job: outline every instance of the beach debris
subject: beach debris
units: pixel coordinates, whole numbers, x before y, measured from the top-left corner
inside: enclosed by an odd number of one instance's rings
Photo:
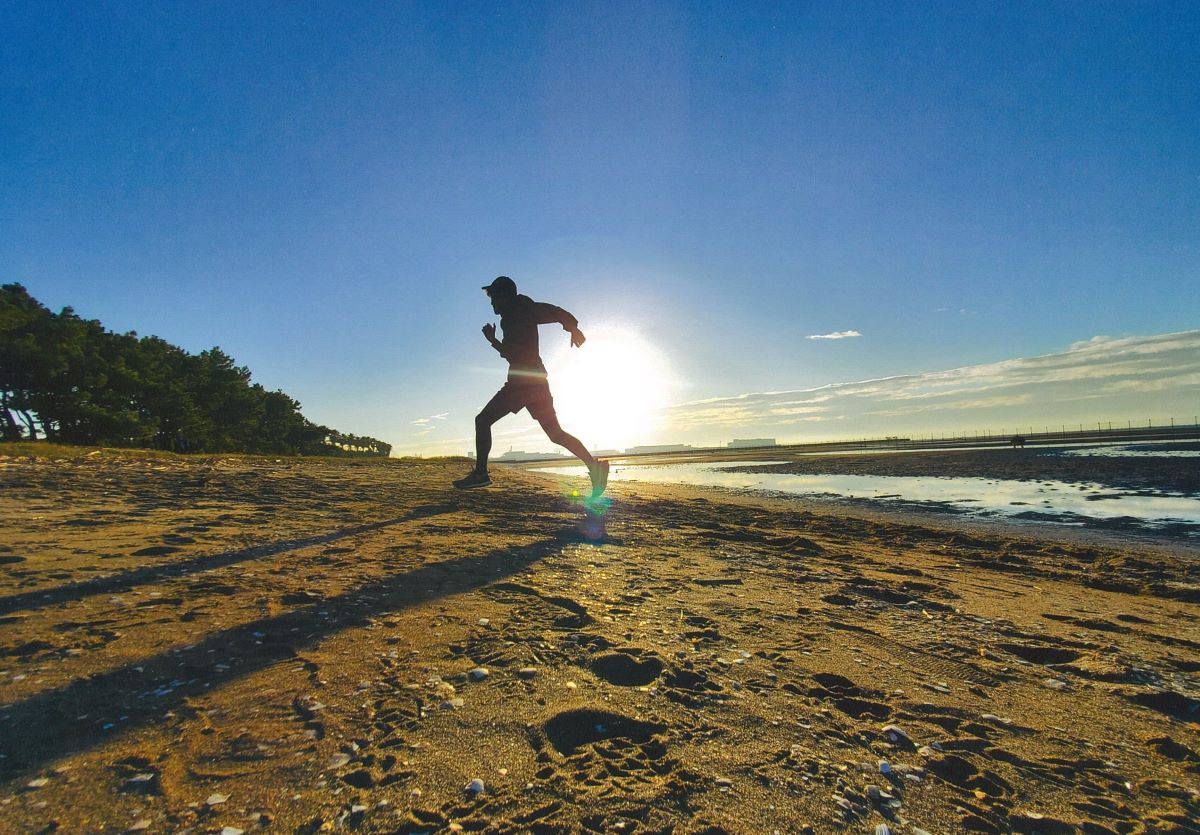
[[[228,800],[228,795],[216,793],[210,795],[205,802],[207,806],[214,806],[222,804]]]
[[[327,767],[332,768],[338,768],[347,765],[351,759],[350,755],[340,752],[332,756]]]
[[[717,777],[714,781],[716,785],[724,787],[730,788],[734,785],[733,781],[729,778],[725,777]]]
[[[524,667],[517,670],[518,677],[525,679],[531,679],[537,676],[538,672],[537,668],[533,667]]]
[[[152,824],[151,819],[140,819],[132,825],[125,831],[130,832],[140,832],[149,829]]]
[[[468,674],[473,681],[481,681],[485,679],[489,676],[489,671],[485,668],[481,667],[477,667],[471,670],[470,670]]]
[[[868,784],[865,788],[865,793],[870,800],[877,803],[884,799],[884,794],[878,785],[872,784]]]
[[[1049,689],[1060,691],[1066,690],[1069,686],[1068,683],[1062,680],[1054,678],[1047,678],[1041,682],[1043,686]]]
[[[477,795],[484,793],[486,789],[484,781],[478,778],[474,778],[468,783],[464,789],[468,794]]]
[[[455,697],[444,701],[440,703],[439,708],[445,710],[457,710],[462,708],[465,703],[463,699],[459,697]]]
[[[485,617],[478,619],[478,626],[486,627],[490,625],[490,619]]]
[[[434,675],[425,680],[425,687],[433,691],[438,695],[449,697],[456,694],[456,688],[450,683],[444,680],[439,676]]]
[[[48,784],[49,782],[48,778],[42,777],[29,781],[26,785],[27,788],[32,789],[38,789]]]
[[[884,823],[876,824],[874,831],[875,835],[891,835],[891,831],[888,825]]]
[[[220,835],[243,835],[244,830],[240,828],[231,826],[226,826],[220,831]]]
[[[889,763],[885,760],[880,760],[878,764],[878,770],[880,774],[887,775],[891,773],[892,769]]]
[[[1005,725],[1011,725],[1014,720],[1007,718],[1003,718],[997,715],[989,713],[985,713],[980,717],[984,721],[994,722]]]
[[[891,724],[882,727],[882,732],[888,740],[894,744],[902,744],[911,747],[915,747],[915,744],[909,735],[897,725]]]

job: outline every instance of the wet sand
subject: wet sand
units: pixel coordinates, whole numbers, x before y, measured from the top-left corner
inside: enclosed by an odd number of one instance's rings
[[[604,532],[569,495],[582,481],[499,467],[491,489],[460,493],[445,486],[464,471],[463,461],[346,461],[114,456],[108,453],[64,459],[0,458],[0,832],[656,832],[667,833],[872,832],[884,822],[895,832],[1191,833],[1200,814],[1200,592],[1194,547],[1174,542],[1066,539],[1052,527],[961,526],[956,520],[845,512],[830,504],[640,483],[615,483]]]

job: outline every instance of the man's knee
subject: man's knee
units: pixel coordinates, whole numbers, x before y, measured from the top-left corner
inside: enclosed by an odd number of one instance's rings
[[[566,438],[567,434],[558,423],[556,420],[538,420],[541,426],[548,439],[554,443],[561,445],[564,438]]]
[[[475,423],[476,429],[485,429],[489,428],[498,420],[498,416],[486,410],[484,410],[475,416]]]

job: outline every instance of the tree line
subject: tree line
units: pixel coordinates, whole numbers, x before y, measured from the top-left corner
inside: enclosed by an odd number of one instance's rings
[[[69,306],[56,314],[34,299],[20,283],[0,285],[0,438],[7,440],[48,440],[60,443],[149,448],[181,452],[233,452],[323,455],[390,455],[391,445],[373,438],[349,435],[311,422],[301,414],[298,402],[281,391],[268,391],[252,381],[250,372],[217,347],[193,355],[157,337],[140,337],[134,332],[121,334],[107,331],[99,321],[82,319]]]

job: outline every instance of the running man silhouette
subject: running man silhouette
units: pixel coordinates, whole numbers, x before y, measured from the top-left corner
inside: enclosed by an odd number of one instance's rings
[[[483,325],[482,334],[509,364],[508,380],[475,418],[476,436],[476,466],[468,475],[454,482],[456,488],[484,487],[491,483],[487,463],[492,443],[491,428],[500,418],[525,408],[541,426],[551,441],[565,448],[587,465],[592,485],[592,498],[600,496],[605,489],[609,472],[609,463],[595,459],[578,439],[564,430],[559,423],[548,383],[547,373],[539,352],[538,325],[557,322],[570,334],[572,347],[583,346],[585,338],[574,316],[561,308],[547,303],[536,302],[527,296],[518,294],[515,282],[507,276],[499,276],[489,285],[482,288],[489,296],[493,310],[499,317],[504,340],[497,340],[495,324]]]

